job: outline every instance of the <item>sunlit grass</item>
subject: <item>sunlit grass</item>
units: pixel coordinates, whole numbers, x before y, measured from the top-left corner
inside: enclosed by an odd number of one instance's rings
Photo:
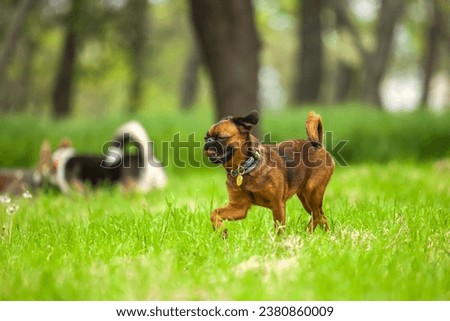
[[[309,217],[296,199],[290,199],[287,208],[287,230],[280,238],[275,236],[270,211],[259,207],[252,208],[246,220],[227,223],[229,237],[226,241],[212,231],[209,219],[210,210],[226,203],[225,175],[221,169],[187,170],[179,175],[171,174],[169,185],[165,190],[152,192],[147,195],[121,194],[118,188],[95,191],[86,195],[76,194],[66,196],[50,191],[29,199],[15,197],[10,201],[21,206],[13,215],[7,215],[5,204],[0,204],[0,219],[3,227],[12,223],[12,229],[0,243],[0,299],[9,300],[450,300],[450,192],[449,188],[450,174],[448,167],[435,167],[433,163],[419,165],[395,162],[384,165],[355,165],[337,168],[326,194],[324,209],[331,223],[330,234],[319,229],[311,236],[305,232]]]

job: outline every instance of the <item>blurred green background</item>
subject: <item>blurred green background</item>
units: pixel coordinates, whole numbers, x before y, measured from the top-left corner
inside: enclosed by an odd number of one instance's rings
[[[175,133],[196,133],[196,140],[201,141],[207,126],[221,115],[257,109],[262,111],[261,131],[271,132],[276,140],[304,136],[303,124],[307,111],[313,109],[323,114],[326,130],[333,132],[333,141],[350,140],[341,152],[347,161],[387,161],[391,159],[423,160],[446,157],[449,153],[450,59],[450,4],[444,0],[354,0],[342,1],[280,0],[229,1],[181,0],[104,0],[100,1],[74,0],[3,0],[0,5],[0,166],[31,166],[37,160],[40,142],[49,137],[54,147],[63,136],[70,136],[79,151],[99,152],[102,143],[110,138],[117,125],[131,118],[140,119],[154,141],[171,141]],[[227,84],[220,83],[234,67],[247,74],[247,69],[237,64],[256,60],[257,77],[234,77],[234,87],[227,96],[245,95],[246,88],[257,88],[257,96],[225,103],[219,93]],[[259,45],[253,52],[245,47],[247,37]],[[225,50],[229,60],[219,56]]]

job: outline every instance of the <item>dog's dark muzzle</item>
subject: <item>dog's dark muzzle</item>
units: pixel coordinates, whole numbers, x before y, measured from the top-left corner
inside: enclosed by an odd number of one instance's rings
[[[213,140],[211,141],[207,141],[204,146],[204,154],[208,157],[209,161],[215,164],[223,164],[227,162],[228,160],[232,158],[233,153],[234,149],[231,147],[222,145],[220,142]]]

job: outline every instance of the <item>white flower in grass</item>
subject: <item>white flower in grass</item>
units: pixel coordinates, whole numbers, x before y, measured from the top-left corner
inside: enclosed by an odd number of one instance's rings
[[[15,204],[11,204],[13,205],[8,206],[6,210],[6,211],[8,215],[12,215],[16,213],[19,209],[20,208],[19,205]]]
[[[9,198],[7,195],[0,195],[0,203],[6,204],[11,202],[10,196]]]
[[[34,198],[33,197],[33,196],[28,190],[26,191],[22,194],[23,198],[28,199]]]

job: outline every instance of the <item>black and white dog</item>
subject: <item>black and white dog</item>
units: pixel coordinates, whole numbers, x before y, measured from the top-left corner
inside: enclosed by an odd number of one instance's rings
[[[154,188],[163,188],[167,183],[167,177],[164,169],[153,153],[153,144],[142,125],[136,121],[130,121],[119,128],[111,141],[104,146],[107,150],[103,151],[103,155],[96,155],[78,154],[68,140],[64,140],[56,151],[52,153],[51,160],[52,164],[49,176],[49,182],[57,187],[64,193],[68,193],[73,189],[84,190],[85,186],[97,186],[103,184],[121,184],[125,189],[145,193]],[[131,153],[134,149],[135,153]]]

